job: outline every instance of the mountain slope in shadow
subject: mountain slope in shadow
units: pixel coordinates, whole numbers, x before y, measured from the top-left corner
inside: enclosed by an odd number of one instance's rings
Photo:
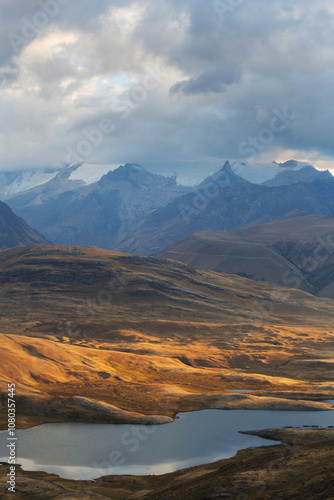
[[[274,187],[253,184],[235,175],[227,162],[222,170],[201,184],[196,192],[192,192],[174,200],[165,207],[158,209],[143,220],[137,229],[117,241],[113,248],[120,251],[145,254],[156,253],[190,235],[200,231],[230,231],[255,224],[277,220],[295,211],[334,216],[334,178],[325,176],[312,182],[299,182],[294,184]]]
[[[0,250],[21,246],[42,243],[47,243],[47,240],[35,230],[28,226],[24,220],[14,214],[10,207],[4,203],[0,202]]]
[[[283,286],[289,286],[300,289],[319,296],[334,298],[334,218],[304,213],[294,213],[284,219],[269,223],[260,224],[230,232],[206,231],[195,233],[159,253],[160,257],[178,260],[199,269],[234,274],[256,280],[271,282]]]

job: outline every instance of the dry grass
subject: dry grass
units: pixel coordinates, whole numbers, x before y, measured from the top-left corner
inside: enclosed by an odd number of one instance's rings
[[[50,409],[44,408],[46,421],[57,419],[62,412],[65,419],[74,418],[68,407],[57,406],[55,402],[76,396],[83,396],[108,403],[123,409],[140,413],[174,415],[176,411],[212,407],[217,399],[206,397],[224,394],[229,389],[244,389],[277,391],[322,392],[324,398],[332,396],[334,389],[334,319],[331,300],[319,299],[305,293],[211,272],[198,272],[178,263],[160,259],[135,257],[93,248],[64,247],[38,245],[0,253],[0,294],[3,313],[1,318],[0,389],[5,392],[8,381],[16,382],[18,395],[30,397],[20,401],[22,425],[27,423],[31,396],[43,397],[44,404],[51,403]],[[31,420],[39,419],[40,405]]]

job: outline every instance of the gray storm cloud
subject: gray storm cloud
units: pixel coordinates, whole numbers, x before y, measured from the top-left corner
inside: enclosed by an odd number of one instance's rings
[[[240,78],[241,73],[236,66],[225,66],[225,67],[214,69],[202,74],[197,77],[182,81],[177,83],[172,86],[171,91],[171,95],[181,92],[188,94],[195,94],[213,92],[220,93],[227,89],[228,85],[237,82]]]
[[[332,137],[334,110],[332,91],[334,84],[334,9],[330,1],[251,0],[237,1],[165,0],[123,1],[101,0],[94,2],[87,0],[3,0],[0,4],[0,120],[0,169],[49,165],[82,156],[84,160],[115,163],[127,161],[146,162],[219,158],[275,157],[285,151],[302,151],[330,158],[334,152]],[[278,112],[294,117],[280,127],[276,117]]]

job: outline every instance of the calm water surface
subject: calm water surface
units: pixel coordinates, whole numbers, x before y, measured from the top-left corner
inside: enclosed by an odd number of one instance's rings
[[[239,449],[277,444],[278,442],[241,434],[239,430],[254,430],[272,427],[314,425],[325,426],[334,425],[334,411],[293,412],[289,411],[222,410],[205,410],[196,412],[182,413],[175,422],[160,426],[88,424],[65,423],[57,424],[46,424],[24,430],[17,431],[17,462],[21,464],[25,470],[36,470],[54,473],[68,479],[91,479],[113,474],[161,474],[234,456]],[[0,433],[0,461],[6,461],[8,432],[4,431]]]

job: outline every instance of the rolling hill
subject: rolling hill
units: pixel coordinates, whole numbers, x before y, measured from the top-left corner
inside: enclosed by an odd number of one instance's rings
[[[275,283],[282,286],[291,286],[319,296],[334,298],[334,218],[330,217],[302,213],[290,215],[281,220],[269,223],[260,224],[230,232],[207,231],[196,233],[171,246],[160,253],[160,257],[178,260],[199,269],[235,274],[259,281],[265,281]]]
[[[139,421],[141,415],[161,415],[172,418],[178,410],[220,407],[262,408],[309,409],[321,407],[320,403],[307,402],[306,399],[329,399],[334,389],[334,319],[331,300],[318,298],[300,291],[257,282],[236,276],[194,270],[185,264],[160,258],[129,255],[93,248],[35,245],[0,252],[0,285],[1,317],[0,388],[3,404],[0,416],[5,426],[7,380],[15,380],[17,391],[18,425],[61,420],[118,421]],[[273,393],[261,392],[241,396],[229,393],[229,389],[267,390]]]

